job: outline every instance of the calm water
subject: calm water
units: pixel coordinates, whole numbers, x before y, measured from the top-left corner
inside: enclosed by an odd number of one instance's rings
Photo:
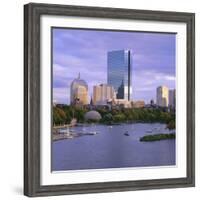
[[[82,131],[95,131],[100,132],[95,135],[78,137],[73,139],[69,139],[54,141],[52,145],[52,171],[65,170],[92,169],[110,168],[133,167],[152,166],[175,165],[175,140],[166,140],[151,142],[140,142],[139,138],[147,134],[162,133],[169,133],[170,131],[164,128],[167,125],[157,123],[149,124],[138,123],[134,124],[115,125],[110,128],[109,126],[99,125],[91,125],[87,127],[75,127],[71,129],[79,132]],[[125,136],[124,134],[127,130],[130,136]],[[154,129],[153,133],[147,133],[147,131],[151,130]]]

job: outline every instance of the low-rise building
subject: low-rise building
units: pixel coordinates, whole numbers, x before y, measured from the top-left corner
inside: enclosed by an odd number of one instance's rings
[[[133,101],[132,105],[134,109],[135,108],[141,108],[145,107],[145,102],[143,100],[139,100],[137,101]]]
[[[125,108],[131,108],[132,106],[131,101],[130,101],[126,99],[113,99],[112,104],[112,106],[121,106]]]

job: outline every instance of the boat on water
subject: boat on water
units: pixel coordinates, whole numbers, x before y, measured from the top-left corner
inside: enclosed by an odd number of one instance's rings
[[[90,131],[92,132],[80,132],[76,133],[76,137],[84,136],[91,135],[95,135],[99,133],[95,131]]]
[[[75,118],[73,118],[70,123],[70,126],[75,126],[77,123],[77,119]]]
[[[96,135],[98,133],[96,131],[92,131],[92,132],[85,133],[91,135]]]
[[[162,129],[160,127],[156,127],[152,130],[158,130],[158,131]]]
[[[69,135],[69,137],[68,135],[66,139],[73,139],[75,137],[71,135]]]
[[[124,134],[125,136],[129,136],[128,132],[127,130]]]
[[[68,135],[76,132],[74,131],[76,130],[73,130],[68,128],[66,129],[62,129],[58,130],[58,133],[61,134],[68,134]]]

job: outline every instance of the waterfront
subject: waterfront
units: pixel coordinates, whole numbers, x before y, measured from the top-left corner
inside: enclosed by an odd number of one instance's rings
[[[165,124],[155,123],[135,123],[133,124],[125,124],[109,126],[103,125],[96,125],[92,124],[87,126],[83,126],[70,128],[70,131],[79,132],[95,132],[98,134],[92,135],[86,135],[70,139],[65,139],[52,142],[52,171],[67,170],[94,169],[110,168],[133,167],[158,166],[175,165],[175,139],[150,142],[140,142],[140,137],[148,134],[165,133],[171,133],[175,130],[168,131]],[[128,136],[124,134],[128,132]]]

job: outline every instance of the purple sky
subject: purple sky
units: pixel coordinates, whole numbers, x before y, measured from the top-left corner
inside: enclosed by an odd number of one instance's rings
[[[171,88],[175,88],[175,42],[176,34],[168,34],[136,32],[122,32],[104,31],[90,30],[62,29],[54,28],[53,31],[53,100],[58,103],[69,103],[70,93],[70,85],[72,80],[77,77],[80,71],[81,77],[89,84],[89,95],[92,96],[92,86],[98,84],[107,82],[107,52],[112,50],[131,49],[132,51],[132,70],[133,68],[132,77],[133,93],[132,100],[143,100],[147,103],[152,99],[156,100],[156,88],[161,85],[165,85]]]

